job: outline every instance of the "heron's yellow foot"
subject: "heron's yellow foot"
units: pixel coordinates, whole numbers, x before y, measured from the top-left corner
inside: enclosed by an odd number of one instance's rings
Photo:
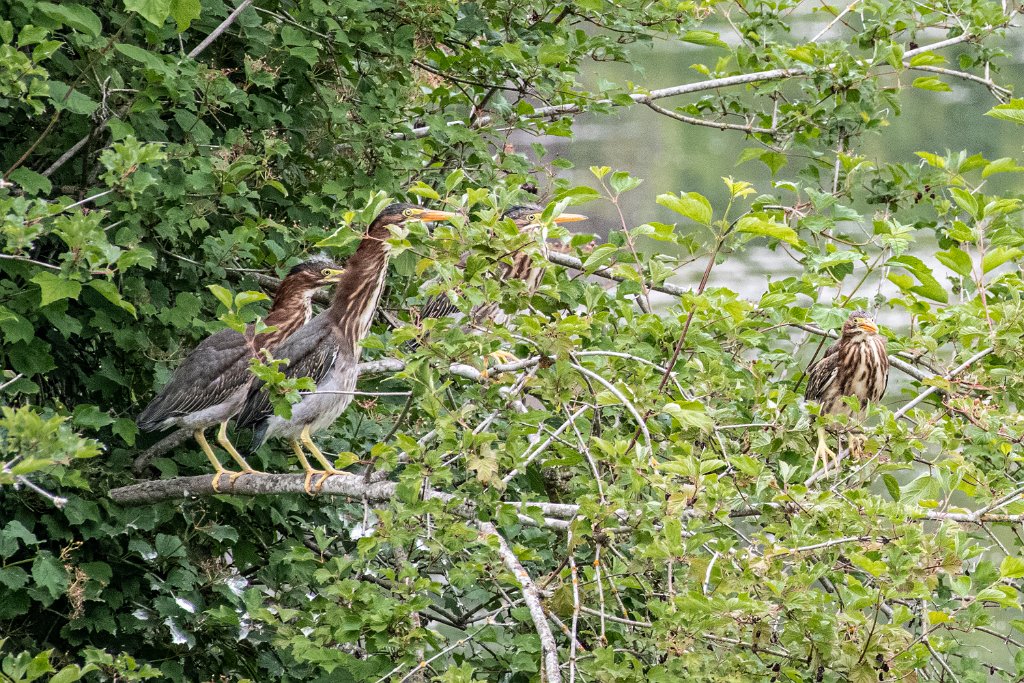
[[[487,367],[491,364],[487,361],[493,359],[499,362],[493,364],[495,365],[509,364],[519,360],[517,357],[510,353],[499,349],[486,355],[484,358],[484,366],[481,373],[483,377],[488,377],[489,372]]]
[[[812,475],[817,471],[818,463],[821,462],[824,477],[829,477],[829,462],[831,458],[834,462],[837,473],[839,466],[838,455],[827,446],[825,432],[823,428],[819,428],[818,433],[818,443],[815,451],[815,455],[811,470]]]
[[[849,446],[851,457],[862,460],[865,454],[864,448],[867,438],[861,434],[851,434],[849,441]]]
[[[319,486],[322,486],[322,482],[323,476],[316,487],[312,486],[312,477],[316,474],[324,474],[326,477],[326,473],[322,473],[321,471],[310,468],[306,472],[304,480],[304,489],[307,494],[312,496],[319,490]]]
[[[229,478],[229,485],[233,486],[234,482],[240,477],[244,475],[265,475],[268,473],[249,467],[237,472],[231,472]]]
[[[305,492],[309,495],[313,495],[314,491],[310,481],[315,473],[320,475],[321,471],[314,469],[310,464],[303,451],[299,440],[292,439],[291,445],[305,472],[304,485]]]

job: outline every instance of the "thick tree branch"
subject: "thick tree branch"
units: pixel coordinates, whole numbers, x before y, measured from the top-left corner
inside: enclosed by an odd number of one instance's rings
[[[519,561],[508,542],[491,522],[482,522],[478,525],[481,532],[481,540],[494,539],[498,542],[498,553],[506,567],[514,574],[522,589],[522,593],[541,642],[542,654],[542,662],[541,683],[562,683],[556,643],[545,614],[540,592],[536,584]]]
[[[218,493],[212,488],[213,475],[179,477],[171,479],[146,481],[110,490],[108,494],[113,501],[126,505],[150,504],[174,500],[191,500],[225,494],[251,496],[294,494],[307,495],[304,488],[305,479],[303,474],[272,474],[242,475],[232,483],[222,474]],[[334,495],[360,502],[377,503],[389,501],[397,496],[398,483],[389,481],[367,482],[363,476],[345,473],[331,476],[325,481],[317,497]],[[423,498],[430,500],[435,499],[454,506],[451,512],[473,520],[477,507],[470,502],[462,501],[452,494],[426,488],[422,493]],[[567,528],[568,522],[562,519],[544,519],[543,526],[559,530]],[[524,524],[537,525],[533,518],[520,514],[519,518]]]

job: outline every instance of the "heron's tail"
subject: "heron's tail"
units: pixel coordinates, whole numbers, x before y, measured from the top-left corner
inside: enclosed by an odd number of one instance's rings
[[[155,431],[161,429],[163,423],[168,417],[163,409],[163,402],[159,395],[146,406],[136,419],[136,423],[140,430],[146,432]]]

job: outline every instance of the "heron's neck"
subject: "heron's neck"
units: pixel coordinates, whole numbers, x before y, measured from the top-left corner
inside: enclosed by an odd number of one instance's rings
[[[314,290],[294,282],[286,278],[281,284],[276,293],[271,308],[263,322],[266,326],[274,328],[272,331],[257,335],[254,340],[256,348],[271,348],[296,331],[310,319],[312,314],[312,297]],[[250,334],[255,329],[250,325]]]
[[[328,313],[342,340],[354,349],[368,333],[382,293],[386,277],[390,248],[384,237],[378,237],[371,231],[362,241],[356,252],[347,260],[344,277],[336,286],[334,298]]]

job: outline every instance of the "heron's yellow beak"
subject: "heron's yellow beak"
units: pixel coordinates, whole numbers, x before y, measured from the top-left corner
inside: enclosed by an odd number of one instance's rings
[[[552,219],[554,223],[558,224],[583,221],[589,219],[585,215],[569,213],[564,213]]]
[[[327,268],[322,272],[321,283],[337,283],[341,278],[345,271],[344,269],[335,269]]]
[[[874,334],[878,334],[879,328],[875,322],[867,318],[858,318],[855,322],[861,330]]]
[[[432,222],[449,220],[457,216],[455,212],[450,212],[426,209],[413,209],[413,214],[411,218],[424,222]]]

